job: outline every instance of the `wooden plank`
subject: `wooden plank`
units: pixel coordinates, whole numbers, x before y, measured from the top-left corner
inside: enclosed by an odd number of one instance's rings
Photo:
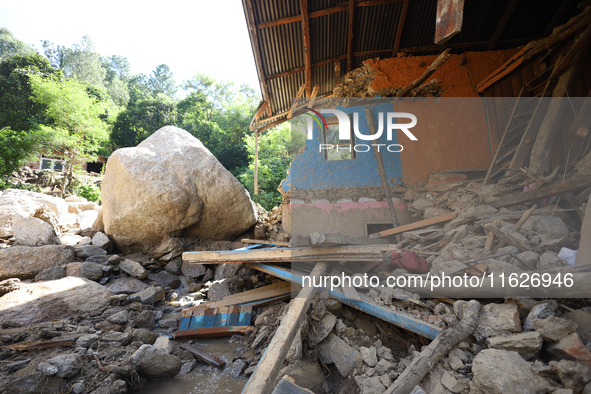
[[[352,69],[352,62],[353,50],[352,46],[353,38],[354,16],[354,7],[355,5],[354,0],[349,0],[348,11],[348,27],[347,50],[347,72],[350,72]]]
[[[311,71],[312,67],[311,63],[310,42],[309,20],[308,5],[308,0],[300,0],[300,4],[302,20],[302,28],[304,51],[305,72],[306,90],[307,97],[311,97],[312,82]]]
[[[334,291],[329,291],[329,295],[337,299],[342,303],[405,329],[430,339],[435,338],[441,329],[438,327],[404,313],[400,313],[390,307],[377,305],[367,296],[360,294],[360,300],[352,300],[347,298],[342,292]],[[258,264],[248,264],[250,267],[277,277],[298,284],[302,283],[302,276],[282,268],[267,264]]]
[[[57,347],[66,346],[70,346],[74,343],[77,338],[68,338],[63,340],[53,341],[30,341],[17,343],[4,346],[5,347],[17,351],[24,351],[42,349]]]
[[[484,227],[491,232],[495,234],[496,237],[503,241],[507,244],[518,248],[522,252],[530,250],[523,245],[514,238],[504,232],[491,223],[487,224]]]
[[[439,231],[441,229],[420,229],[422,230],[418,230],[410,231],[402,233],[402,237],[405,238],[415,240],[420,240],[435,232]]]
[[[193,354],[197,358],[205,362],[206,363],[219,369],[223,369],[226,365],[225,361],[222,360],[217,357],[204,352],[197,348],[187,343],[183,343],[180,347],[188,351]]]
[[[254,327],[250,326],[226,326],[222,327],[211,327],[196,329],[180,330],[176,331],[173,338],[176,339],[187,339],[210,338],[223,337],[235,335],[246,335],[248,331],[254,331]]]
[[[242,304],[265,299],[288,294],[291,294],[292,290],[292,284],[288,281],[284,281],[236,294],[224,297],[222,300],[215,302],[211,302],[205,303],[193,308],[187,308],[182,311],[193,310],[206,307],[209,308],[222,307]]]
[[[264,244],[271,245],[284,246],[288,246],[290,242],[272,241],[263,240],[249,239],[241,239],[240,242],[250,244]]]
[[[396,228],[392,229],[385,230],[381,232],[375,233],[370,235],[370,237],[375,238],[382,237],[390,235],[399,234],[408,231],[410,231],[426,227],[437,224],[444,223],[451,220],[455,218],[460,211],[450,213],[423,220],[406,225],[400,226]]]
[[[446,42],[460,32],[463,21],[463,16],[464,0],[437,0],[436,23],[436,28],[434,41],[436,45],[440,45]]]
[[[526,211],[512,229],[513,232],[518,232],[522,226],[529,218],[537,208],[537,204],[533,206],[533,207]]]
[[[583,190],[590,186],[591,186],[591,178],[583,178],[578,180],[562,184],[556,184],[548,187],[503,198],[493,201],[487,204],[495,208],[507,207],[535,201],[563,194],[572,193]]]
[[[385,169],[381,152],[379,148],[376,144],[372,144],[375,158],[377,163],[380,176],[382,183],[382,187],[384,191],[388,205],[392,223],[394,228],[398,227],[398,223],[390,191],[388,180]],[[365,112],[368,125],[368,128],[371,135],[376,135],[374,120],[370,109],[366,107]],[[401,237],[397,234],[397,242],[401,242]]]
[[[306,317],[306,312],[318,288],[313,286],[306,286],[302,290],[297,298],[293,299],[290,304],[288,312],[282,320],[271,342],[266,349],[264,354],[242,392],[245,393],[256,393],[267,394],[272,392],[274,386],[279,372],[283,367],[285,359],[297,332]],[[310,275],[312,277],[321,277],[325,272],[327,267],[326,263],[317,263]]]
[[[487,47],[487,51],[494,50],[506,26],[512,15],[514,10],[519,2],[519,0],[511,0],[499,22],[495,30]]]
[[[398,23],[397,32],[396,34],[394,47],[392,53],[392,57],[396,57],[399,49],[400,47],[401,37],[408,9],[409,1],[410,0],[404,0],[404,1],[400,16]]]
[[[301,85],[296,95],[296,98],[293,103],[292,106],[287,114],[287,119],[291,119],[291,118],[293,114],[297,109],[299,105],[299,98],[303,95],[306,88],[306,84],[302,84],[304,85]],[[282,122],[286,120],[284,120],[279,121]]]
[[[202,264],[252,262],[263,262],[267,261],[282,262],[290,262],[295,259],[302,258],[318,258],[336,256],[378,254],[385,251],[399,251],[395,244],[384,244],[382,245],[363,245],[341,246],[319,247],[271,248],[245,250],[213,251],[202,251],[184,252],[182,256],[183,260]]]

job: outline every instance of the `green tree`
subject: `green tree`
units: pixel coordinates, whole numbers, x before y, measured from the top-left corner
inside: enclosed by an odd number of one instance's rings
[[[20,167],[35,159],[44,147],[44,144],[47,140],[47,136],[40,132],[25,132],[12,130],[8,127],[5,127],[0,130],[0,178],[8,176]]]
[[[48,41],[42,41],[42,45],[46,56],[54,67],[61,69],[68,78],[72,78],[100,87],[104,86],[105,77],[107,72],[102,64],[100,55],[95,50],[91,38],[86,34],[80,42],[73,45],[72,48],[56,45]]]
[[[244,137],[250,162],[244,172],[237,177],[251,194],[254,200],[260,203],[266,209],[270,211],[273,207],[282,204],[282,199],[281,195],[277,190],[281,182],[287,175],[287,169],[295,153],[291,149],[292,145],[291,136],[291,127],[286,122],[259,135],[258,154],[258,182],[259,192],[258,196],[254,194],[254,179],[255,135],[247,135]]]
[[[39,125],[41,130],[52,135],[54,149],[59,152],[64,161],[66,175],[62,184],[62,196],[68,183],[72,179],[74,166],[79,164],[80,160],[87,160],[92,158],[108,138],[108,125],[104,118],[109,108],[109,104],[106,100],[100,101],[95,94],[90,94],[86,86],[78,81],[71,79],[57,80],[43,79],[38,76],[34,75],[30,77],[31,84],[36,101],[45,105],[47,114],[53,121],[53,125]]]
[[[44,124],[48,122],[45,109],[45,105],[32,99],[32,89],[30,83],[30,75],[38,75],[43,78],[58,78],[62,73],[53,68],[47,59],[36,53],[26,56],[16,55],[0,63],[0,128],[9,127],[14,131],[25,132],[35,128],[35,124]]]
[[[106,70],[105,85],[106,89],[114,104],[118,106],[125,106],[128,102],[130,98],[129,86],[128,82],[130,71],[130,66],[127,58],[122,56],[115,55],[107,57],[102,57],[102,67]]]
[[[24,56],[31,55],[37,53],[33,48],[22,41],[14,37],[9,29],[5,28],[0,28],[0,61],[5,60],[17,55]]]
[[[157,66],[150,76],[148,81],[148,85],[151,89],[153,95],[162,94],[174,99],[177,91],[177,87],[173,77],[173,73],[167,65],[163,64]]]
[[[178,118],[176,104],[174,101],[164,94],[159,94],[155,97],[149,97],[144,99],[140,99],[134,102],[130,102],[126,109],[118,114],[117,118],[113,126],[113,130],[111,134],[111,140],[115,148],[128,147],[132,147],[137,145],[163,126],[168,125],[178,125]]]

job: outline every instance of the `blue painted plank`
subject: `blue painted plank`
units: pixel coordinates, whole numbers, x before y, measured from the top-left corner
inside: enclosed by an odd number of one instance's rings
[[[189,329],[190,322],[192,318],[193,317],[185,317],[181,319],[179,327],[179,330],[185,330]]]
[[[345,297],[343,293],[335,291],[329,291],[329,294],[340,300],[343,303],[347,305],[405,329],[428,338],[433,339],[438,335],[441,329],[435,326],[411,317],[405,314],[400,314],[394,311],[369,302],[365,300],[352,300]],[[271,273],[275,276],[282,279],[290,281],[302,286],[302,277],[280,268],[261,263],[251,263],[251,267],[260,267]]]

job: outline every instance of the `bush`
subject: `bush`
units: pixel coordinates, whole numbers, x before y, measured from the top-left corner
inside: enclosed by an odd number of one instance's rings
[[[0,191],[8,189],[18,189],[31,191],[36,192],[42,192],[41,188],[37,185],[24,183],[16,183],[16,184],[9,181],[9,178],[4,176],[0,176]]]
[[[100,204],[101,202],[101,193],[100,188],[92,184],[84,184],[77,187],[76,193],[78,196],[83,197],[90,201]]]

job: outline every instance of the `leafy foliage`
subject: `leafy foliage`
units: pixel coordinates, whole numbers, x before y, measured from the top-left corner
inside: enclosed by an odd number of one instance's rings
[[[88,201],[92,201],[100,204],[101,198],[101,192],[100,188],[92,184],[82,184],[77,187],[75,191],[75,195],[86,198]]]
[[[41,132],[27,132],[15,131],[7,127],[5,127],[0,130],[0,177],[7,176],[20,167],[35,158],[43,147],[43,143],[49,138]]]
[[[26,56],[31,55],[37,53],[33,48],[22,41],[14,37],[9,29],[5,28],[0,28],[0,61],[5,60],[17,55],[22,56]]]

